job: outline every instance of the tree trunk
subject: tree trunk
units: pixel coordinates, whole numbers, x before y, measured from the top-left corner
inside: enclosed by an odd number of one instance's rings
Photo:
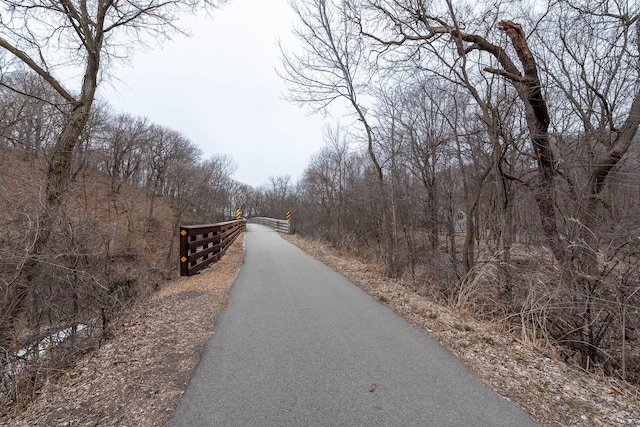
[[[8,349],[11,345],[13,334],[13,325],[23,312],[26,298],[37,273],[37,269],[42,255],[53,231],[56,219],[60,213],[64,196],[68,189],[68,182],[74,150],[78,144],[82,132],[88,120],[94,98],[97,85],[97,77],[99,66],[99,56],[90,54],[82,87],[80,99],[75,102],[61,133],[57,139],[49,163],[45,198],[39,213],[37,223],[28,240],[31,244],[25,254],[25,261],[20,271],[9,285],[4,298],[2,310],[3,316],[0,321],[0,348]]]
[[[501,21],[498,28],[505,32],[509,37],[523,67],[524,77],[514,76],[510,74],[505,75],[511,80],[525,104],[526,119],[538,167],[538,181],[533,192],[540,214],[542,227],[548,247],[550,248],[557,261],[564,262],[566,258],[566,247],[559,231],[555,203],[556,196],[555,179],[557,172],[555,166],[555,161],[549,138],[548,129],[550,122],[550,118],[547,105],[542,92],[542,87],[533,55],[528,46],[525,34],[521,26],[510,21]]]

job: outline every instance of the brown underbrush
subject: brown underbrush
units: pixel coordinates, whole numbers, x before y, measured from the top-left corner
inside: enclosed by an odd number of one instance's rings
[[[514,250],[513,264],[518,267],[519,276],[515,276],[514,270],[489,257],[480,260],[472,279],[463,282],[455,292],[443,292],[433,276],[421,276],[429,280],[421,283],[409,274],[397,279],[388,278],[373,264],[362,262],[349,251],[294,235],[285,237],[310,254],[333,268],[460,357],[467,367],[479,376],[485,384],[524,409],[543,426],[640,426],[640,386],[609,375],[602,369],[585,370],[579,363],[567,356],[570,352],[553,338],[550,323],[554,317],[553,310],[562,310],[558,303],[562,298],[562,291],[550,286],[558,270],[541,268],[547,264],[544,251],[529,256],[526,251]],[[510,308],[506,306],[504,296],[505,274],[514,284]]]
[[[117,193],[111,191],[108,177],[90,168],[78,166],[73,171],[62,211],[56,218],[53,231],[45,250],[37,259],[38,263],[22,305],[21,317],[16,319],[1,319],[4,330],[9,330],[13,337],[11,347],[2,349],[3,369],[0,385],[0,413],[6,415],[20,410],[34,399],[50,376],[73,365],[79,356],[89,353],[112,336],[120,324],[120,317],[175,274],[175,266],[167,263],[169,242],[173,237],[171,208],[160,198],[156,198],[153,217],[149,218],[149,195],[145,190],[122,185]],[[10,287],[26,260],[31,237],[38,228],[40,207],[44,189],[46,162],[30,157],[25,151],[6,149],[0,159],[0,274],[2,292]]]

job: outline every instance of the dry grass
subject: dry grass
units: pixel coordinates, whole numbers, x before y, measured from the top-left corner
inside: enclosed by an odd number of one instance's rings
[[[479,376],[485,384],[524,409],[538,422],[544,426],[640,426],[640,388],[605,376],[586,373],[559,360],[552,348],[536,337],[529,336],[524,339],[517,339],[508,333],[506,323],[481,321],[469,317],[465,308],[477,289],[475,284],[469,283],[461,299],[455,301],[462,310],[436,304],[398,282],[383,276],[375,267],[365,264],[345,253],[338,253],[327,245],[303,239],[298,236],[285,236],[288,240],[323,262],[330,266],[413,324],[426,334],[436,339],[461,359],[467,367]],[[490,269],[482,273],[490,276],[495,273]],[[539,318],[539,327],[544,327]]]
[[[0,422],[4,426],[163,426],[169,424],[174,410],[199,359],[201,350],[213,331],[214,322],[226,305],[228,293],[243,260],[243,236],[239,236],[220,261],[196,276],[178,279],[156,293],[147,301],[136,307],[124,321],[112,340],[79,360],[74,367],[50,379],[39,391],[38,396],[24,412],[6,416]]]
[[[13,341],[7,350],[11,356],[10,363],[20,363],[25,367],[13,375],[4,371],[0,385],[0,414],[12,413],[32,400],[49,376],[73,363],[78,354],[93,350],[120,322],[117,318],[139,300],[145,300],[151,292],[176,275],[176,262],[167,264],[168,246],[174,234],[171,208],[165,199],[157,198],[154,210],[154,230],[148,230],[149,193],[143,189],[122,185],[120,193],[112,194],[109,177],[97,171],[87,168],[74,171],[62,209],[57,217],[47,246],[39,259],[41,268],[32,280],[23,310],[24,314],[13,322],[2,323],[13,337]],[[4,149],[0,155],[0,280],[4,287],[12,280],[24,261],[24,255],[39,222],[38,217],[44,195],[46,163],[43,159],[28,158],[21,149]],[[37,348],[44,336],[81,324],[85,328],[42,357],[38,355]],[[18,349],[29,349],[32,353],[26,357],[17,356]]]

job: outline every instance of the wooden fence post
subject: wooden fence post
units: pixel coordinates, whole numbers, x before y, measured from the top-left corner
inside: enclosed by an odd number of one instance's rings
[[[188,231],[184,227],[180,227],[180,276],[189,276],[189,266],[188,257],[189,253],[188,246]]]

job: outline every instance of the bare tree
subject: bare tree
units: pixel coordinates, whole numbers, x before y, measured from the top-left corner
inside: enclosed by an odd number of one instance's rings
[[[299,207],[305,214],[300,229],[331,235],[330,225],[341,203],[335,195],[338,187],[345,196],[344,235],[355,235],[354,251],[370,246],[371,212],[380,212],[380,194],[385,197],[389,244],[402,265],[405,251],[415,251],[421,237],[430,243],[423,248],[437,254],[443,228],[448,232],[447,248],[454,267],[440,276],[460,287],[481,276],[484,266],[490,265],[499,276],[487,277],[483,298],[490,310],[519,311],[523,305],[549,318],[547,332],[564,345],[562,350],[589,367],[598,362],[628,377],[630,360],[625,355],[637,321],[638,230],[637,210],[640,205],[637,180],[640,151],[637,134],[640,121],[639,69],[640,17],[637,2],[622,0],[568,0],[549,2],[544,10],[531,2],[500,0],[491,2],[402,0],[353,0],[298,3],[303,43],[311,47],[301,54],[285,56],[285,68],[293,99],[321,110],[341,98],[354,110],[344,72],[349,70],[360,106],[364,99],[375,107],[356,117],[370,136],[367,152],[375,157],[374,168],[343,168],[345,177],[341,188],[335,179],[338,161],[327,148],[313,158],[298,187]],[[536,306],[526,296],[554,290],[543,299],[559,309]],[[544,274],[548,287],[523,280],[528,273]],[[332,39],[340,47],[348,35],[352,49],[330,50]],[[461,215],[462,228],[452,220],[460,207],[468,215]],[[434,269],[424,261],[421,270]],[[367,89],[359,84],[366,75]],[[377,185],[383,193],[372,194]],[[524,325],[528,315],[520,312]]]
[[[34,72],[19,70],[5,73],[0,79],[0,106],[0,114],[2,118],[0,128],[0,136],[5,146],[23,148],[25,155],[34,158],[38,157],[53,144],[62,119],[62,113],[51,104],[61,101],[59,95],[44,83]],[[9,89],[18,88],[19,92]]]
[[[234,215],[235,208],[240,206],[230,206],[231,202],[233,182],[232,177],[236,171],[238,166],[232,158],[227,155],[213,155],[203,162],[201,166],[205,173],[203,183],[202,190],[197,202],[193,205],[198,209],[202,222],[212,222],[225,220]]]
[[[537,183],[531,187],[535,196],[547,242],[557,260],[564,262],[569,256],[567,243],[559,226],[558,214],[556,210],[556,180],[559,176],[549,133],[551,118],[535,56],[529,46],[525,32],[519,24],[511,21],[500,21],[497,26],[509,39],[510,46],[492,42],[481,34],[469,32],[459,21],[458,14],[464,7],[455,8],[452,2],[446,1],[446,9],[426,5],[423,1],[405,7],[394,1],[374,2],[364,1],[362,7],[379,18],[368,21],[357,15],[356,21],[362,27],[362,33],[388,47],[421,45],[437,55],[434,45],[451,44],[463,64],[472,53],[484,53],[494,60],[496,65],[489,63],[483,67],[485,73],[502,76],[512,85],[523,105],[530,138],[537,163]],[[628,149],[640,121],[640,98],[636,89],[634,100],[630,105],[626,118],[609,149],[605,152],[590,176],[589,180],[594,196],[600,192],[609,173]],[[631,15],[610,13],[607,2],[602,2],[594,11],[602,16],[608,15],[617,19],[627,35],[637,19],[637,11],[631,11]],[[378,35],[364,26],[369,22],[375,22],[377,26],[369,25],[373,29],[384,28]],[[477,100],[481,100],[473,84],[465,84]],[[460,74],[464,82],[467,78],[465,70],[461,67]],[[576,4],[570,6],[582,11]],[[489,116],[484,119],[489,124]]]
[[[121,114],[112,118],[100,136],[99,143],[102,153],[102,160],[99,167],[110,176],[111,193],[118,193],[123,183],[136,184],[131,180],[140,170],[144,151],[150,144],[150,124],[146,118],[132,116],[128,114]]]
[[[269,186],[266,194],[267,198],[267,204],[269,213],[268,215],[276,218],[280,218],[284,219],[286,213],[289,208],[287,202],[292,192],[292,186],[293,184],[290,175],[280,175],[278,176],[273,176],[269,177]]]
[[[55,219],[60,211],[67,186],[74,151],[79,143],[80,136],[89,118],[100,78],[109,60],[127,55],[127,46],[132,46],[131,39],[141,40],[146,33],[161,38],[175,28],[174,23],[180,10],[194,10],[201,4],[213,6],[213,1],[185,0],[172,0],[161,2],[141,0],[122,2],[110,0],[65,0],[58,2],[39,0],[25,2],[9,0],[2,3],[0,26],[0,48],[19,63],[33,71],[61,97],[56,106],[64,113],[63,125],[50,151],[45,191],[37,225],[33,231],[20,274],[10,283],[4,286],[3,317],[0,326],[0,347],[7,348],[10,341],[9,329],[20,313],[27,289],[34,277],[38,263],[38,256],[42,254],[52,232]],[[76,64],[79,76],[77,88],[68,87],[62,76],[62,65]],[[19,87],[6,85],[12,90],[22,93]]]
[[[298,232],[319,237],[335,244],[342,244],[345,238],[344,234],[348,229],[345,225],[348,212],[348,203],[347,196],[349,192],[347,181],[352,156],[346,138],[346,132],[339,125],[325,129],[325,146],[311,158],[298,189],[300,199],[296,209],[297,216],[301,217],[297,222],[299,226]]]
[[[153,125],[150,129],[150,143],[145,152],[147,157],[145,159],[148,166],[147,175],[147,186],[150,196],[147,227],[150,232],[154,223],[154,211],[155,201],[158,196],[171,195],[170,187],[171,172],[177,165],[197,163],[202,151],[183,135],[179,132],[159,126]],[[180,173],[175,175],[179,177]]]
[[[349,5],[345,0],[307,0],[291,4],[298,17],[300,26],[294,33],[303,44],[303,53],[283,52],[283,78],[289,90],[289,100],[311,107],[313,111],[326,111],[330,104],[337,100],[346,101],[361,124],[365,135],[368,154],[376,173],[382,229],[382,242],[380,254],[389,273],[393,275],[396,269],[392,258],[395,253],[389,216],[389,203],[385,185],[384,172],[375,150],[375,137],[362,100],[367,93],[367,87],[371,85],[372,69],[366,61],[366,52],[357,28],[349,19]]]

